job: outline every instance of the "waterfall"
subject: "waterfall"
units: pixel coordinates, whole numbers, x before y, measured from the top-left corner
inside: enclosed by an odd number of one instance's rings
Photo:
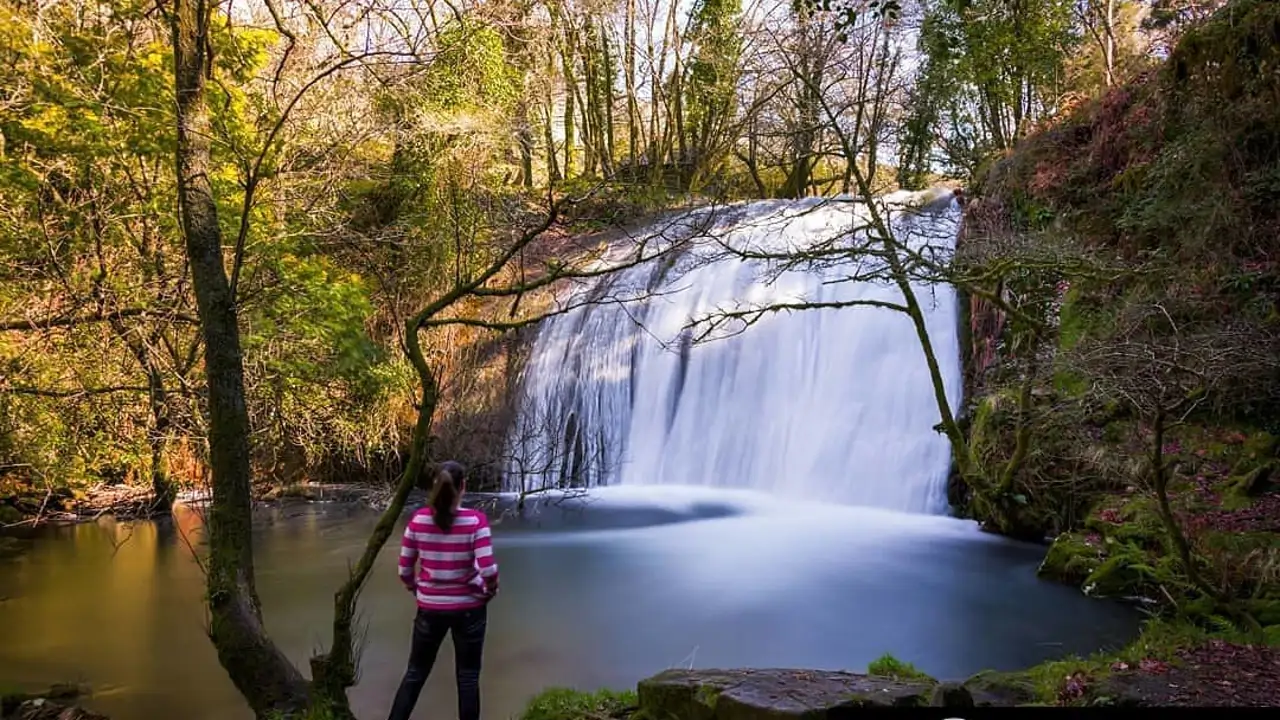
[[[831,502],[918,513],[945,513],[950,451],[948,441],[933,429],[940,419],[927,366],[912,322],[906,314],[877,306],[770,313],[746,329],[729,325],[710,340],[693,341],[707,326],[688,327],[693,320],[774,303],[902,302],[900,290],[883,280],[839,281],[878,265],[865,259],[855,264],[847,258],[787,269],[765,255],[805,248],[853,247],[868,241],[856,229],[866,222],[866,204],[817,198],[799,201],[763,201],[702,212],[708,236],[678,258],[634,266],[573,292],[572,298],[598,301],[548,319],[540,328],[523,372],[517,416],[507,440],[505,480],[507,491],[606,485],[687,485],[745,488]],[[895,234],[913,248],[948,253],[953,249],[960,211],[949,191],[886,195]],[[961,394],[956,299],[950,286],[915,285],[953,408]],[[629,288],[653,293],[637,302],[603,302],[627,294]]]

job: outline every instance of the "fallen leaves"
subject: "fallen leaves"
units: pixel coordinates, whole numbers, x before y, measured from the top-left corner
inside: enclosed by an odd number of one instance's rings
[[[1154,674],[1163,674],[1168,672],[1169,668],[1168,664],[1158,660],[1152,659],[1142,659],[1139,664],[1139,669],[1143,672]]]
[[[1268,494],[1258,498],[1249,506],[1235,510],[1220,509],[1196,513],[1185,518],[1189,529],[1195,531],[1212,530],[1222,532],[1280,532],[1280,494]]]
[[[1058,697],[1059,704],[1066,704],[1084,697],[1089,687],[1089,683],[1088,676],[1082,672],[1078,671],[1066,677]]]
[[[1269,647],[1238,644],[1215,640],[1201,646],[1181,652],[1181,686],[1170,704],[1185,705],[1280,706],[1280,651]]]

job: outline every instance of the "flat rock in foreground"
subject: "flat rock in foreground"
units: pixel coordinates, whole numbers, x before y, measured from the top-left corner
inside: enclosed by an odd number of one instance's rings
[[[638,686],[639,705],[646,715],[656,720],[840,720],[856,717],[857,709],[871,706],[890,707],[915,707],[929,705],[936,683],[929,681],[903,681],[844,672],[771,669],[745,670],[669,670],[640,682]]]

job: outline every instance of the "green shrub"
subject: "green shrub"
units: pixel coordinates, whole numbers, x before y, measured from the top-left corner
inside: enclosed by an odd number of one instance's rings
[[[899,660],[890,654],[886,653],[869,664],[867,670],[867,675],[892,678],[898,680],[926,680],[933,679],[910,663]]]
[[[602,690],[594,692],[585,692],[563,687],[556,687],[545,690],[530,701],[520,718],[524,720],[598,720],[602,718],[623,717],[637,705],[637,697],[633,691],[624,691]]]

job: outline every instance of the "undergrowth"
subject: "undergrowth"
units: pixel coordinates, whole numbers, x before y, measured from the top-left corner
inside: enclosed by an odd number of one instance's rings
[[[930,676],[921,671],[912,664],[898,659],[892,655],[886,653],[870,663],[867,669],[867,675],[891,678],[897,680],[932,680]]]
[[[1072,657],[1046,662],[1023,671],[1008,673],[982,673],[978,677],[989,684],[1024,687],[1031,691],[1037,705],[1105,704],[1106,680],[1120,673],[1142,672],[1162,674],[1182,665],[1181,652],[1214,641],[1244,644],[1259,644],[1260,638],[1227,624],[1211,630],[1185,621],[1153,619],[1146,622],[1138,638],[1118,650],[1098,652],[1085,657]],[[1280,635],[1262,639],[1263,644],[1280,647]]]
[[[1194,587],[1173,550],[1151,489],[1151,418],[1133,398],[1104,388],[1150,389],[1135,373],[1152,373],[1151,368],[1125,359],[1136,338],[1154,353],[1173,347],[1178,373],[1203,376],[1206,388],[1231,367],[1210,364],[1186,369],[1180,343],[1221,337],[1265,355],[1280,330],[1280,106],[1280,2],[1234,0],[1207,22],[1187,32],[1164,65],[1078,108],[1054,127],[1024,139],[1010,154],[984,169],[966,215],[966,243],[1001,242],[1016,236],[1067,249],[1093,265],[1052,276],[1023,273],[1044,287],[1015,287],[1019,293],[1057,297],[1044,318],[1055,328],[1034,351],[1041,360],[1028,422],[1033,442],[1011,490],[1019,520],[1060,538],[1049,558],[1055,576],[1107,596],[1140,596],[1185,613],[1207,589]],[[1187,402],[1169,444],[1171,502],[1205,580],[1222,599],[1252,603],[1252,611],[1273,615],[1278,548],[1255,531],[1275,533],[1266,523],[1280,463],[1274,442],[1251,458],[1239,442],[1225,442],[1224,437],[1258,438],[1280,434],[1280,374],[1240,372],[1242,379],[1216,383],[1213,402]],[[1025,360],[1007,349],[971,395],[971,440],[986,464],[995,465],[1010,455],[1017,418],[1012,402],[1027,371]],[[1134,308],[1162,307],[1171,331],[1133,324]],[[1083,348],[1108,351],[1117,361],[1081,362]]]
[[[594,692],[584,692],[562,687],[553,687],[545,690],[531,700],[520,717],[520,720],[605,720],[611,718],[635,717],[633,713],[638,703],[636,694],[632,691],[601,690]]]

